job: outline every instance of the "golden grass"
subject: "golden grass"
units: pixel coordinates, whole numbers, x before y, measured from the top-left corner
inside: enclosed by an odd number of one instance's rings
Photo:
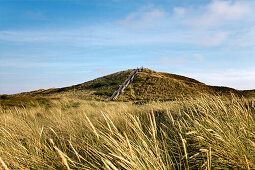
[[[6,169],[13,169],[17,168],[24,169],[213,169],[217,168],[226,169],[232,168],[249,169],[255,169],[255,110],[247,105],[245,99],[240,100],[234,97],[230,103],[229,99],[217,97],[201,97],[203,98],[166,102],[152,102],[141,105],[134,104],[130,102],[100,102],[66,98],[59,100],[53,100],[51,107],[40,106],[32,108],[20,108],[0,109],[0,167]]]

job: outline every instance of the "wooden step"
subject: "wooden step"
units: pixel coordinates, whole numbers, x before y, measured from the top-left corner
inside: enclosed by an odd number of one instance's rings
[[[128,85],[132,82],[134,78],[137,74],[139,72],[143,71],[143,67],[135,69],[133,73],[129,76],[123,84],[119,86],[118,90],[116,90],[113,94],[110,99],[112,101],[116,99],[119,95],[124,93],[125,87],[126,89]]]

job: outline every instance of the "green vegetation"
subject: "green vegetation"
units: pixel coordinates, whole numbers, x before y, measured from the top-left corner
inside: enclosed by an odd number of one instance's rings
[[[17,107],[36,107],[41,105],[42,106],[50,106],[51,100],[55,99],[53,98],[52,98],[38,97],[40,96],[35,97],[19,95],[0,95],[0,105],[2,108]],[[54,98],[56,99],[58,98]]]
[[[247,99],[232,97],[232,104],[229,98],[211,96],[194,99],[186,99],[164,102],[111,102],[89,101],[77,99],[63,98],[56,100],[51,100],[51,107],[47,108],[40,105],[30,108],[22,108],[12,107],[0,109],[0,167],[27,169],[207,169],[255,169],[255,109],[249,107]]]
[[[128,87],[123,94],[118,97],[118,101],[151,100],[158,100],[162,101],[179,99],[184,97],[188,98],[192,97],[195,98],[199,96],[206,95],[215,95],[226,96],[230,97],[231,94],[235,94],[237,96],[251,97],[255,97],[255,90],[240,91],[227,87],[209,86],[196,80],[186,77],[178,75],[166,73],[158,72],[145,68],[143,72],[139,72],[132,83]],[[84,83],[68,87],[62,88],[56,88],[52,89],[35,91],[27,93],[21,94],[24,95],[35,96],[48,95],[71,96],[75,97],[79,94],[84,99],[108,100],[115,90],[117,90],[122,83],[126,80],[133,70],[126,70],[95,79]]]
[[[94,95],[98,95],[101,96],[102,95],[110,97],[113,93],[115,91],[107,90],[101,90],[103,91],[98,91],[93,93]]]

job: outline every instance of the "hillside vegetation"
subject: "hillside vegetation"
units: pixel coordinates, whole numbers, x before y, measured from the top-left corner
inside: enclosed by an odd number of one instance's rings
[[[77,99],[63,98],[56,100],[51,100],[51,106],[40,103],[34,107],[21,108],[15,107],[0,109],[0,167],[7,169],[125,169],[239,169],[255,169],[255,109],[248,106],[246,98],[240,99],[233,97],[231,103],[228,98],[205,96],[201,98],[163,102],[149,102],[142,105],[129,102],[111,102],[89,101]]]
[[[122,101],[139,100],[174,100],[185,97],[198,97],[202,95],[210,95],[229,96],[233,94],[240,97],[242,96],[247,97],[255,97],[255,90],[240,91],[227,87],[209,86],[196,80],[186,77],[178,75],[168,73],[158,72],[148,69],[144,69],[144,71],[138,73],[134,80],[128,87],[123,94],[118,97],[118,100]],[[27,93],[22,93],[22,95],[30,95],[35,96],[41,95],[45,96],[52,95],[66,96],[70,96],[74,95],[75,97],[80,96],[81,99],[89,99],[104,100],[108,100],[109,98],[127,78],[134,70],[126,70],[95,79],[84,83],[68,87],[60,88],[56,88],[45,90],[40,90]]]

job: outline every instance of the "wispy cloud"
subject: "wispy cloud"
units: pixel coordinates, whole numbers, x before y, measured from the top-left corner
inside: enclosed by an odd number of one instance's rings
[[[243,38],[241,39],[251,40],[250,36],[246,36],[247,33],[243,32],[239,30],[245,30],[249,27],[253,27],[255,22],[255,12],[254,10],[255,4],[247,1],[221,0],[214,0],[207,5],[195,8],[190,7],[184,8],[174,8],[174,16],[179,20],[181,25],[185,26],[189,29],[190,33],[196,35],[191,38],[193,42],[197,43],[198,45],[209,46],[217,46],[227,42],[230,38],[231,42],[239,40],[235,36],[235,34]],[[255,42],[253,39],[252,42]]]
[[[226,41],[230,34],[229,32],[224,32],[219,31],[215,32],[212,32],[214,33],[208,32],[206,32],[202,34],[200,32],[199,34],[194,41],[195,42],[200,45],[207,46],[216,46],[220,45]]]
[[[187,58],[185,57],[161,57],[158,61],[154,62],[160,65],[170,65],[179,64],[183,65],[184,64],[188,64],[189,62]]]
[[[128,14],[124,18],[114,21],[111,23],[100,23],[89,26],[82,26],[70,29],[33,30],[0,30],[0,41],[5,41],[25,43],[46,43],[63,44],[73,46],[115,46],[157,44],[185,44],[202,46],[208,46],[206,47],[223,45],[227,46],[229,42],[237,44],[241,41],[243,46],[247,45],[251,47],[255,42],[254,36],[255,18],[255,10],[254,12],[255,3],[249,1],[215,0],[206,5],[197,7],[174,7],[172,11],[157,7],[153,5],[147,5]],[[247,28],[251,31],[246,32]]]
[[[175,16],[179,16],[177,17],[184,16],[186,14],[187,10],[186,8],[180,7],[176,7],[173,9],[174,15]]]
[[[37,19],[42,19],[43,15],[44,14],[40,11],[36,11],[28,10],[29,11],[25,11],[23,14],[23,16],[30,19],[34,19],[39,20]]]
[[[35,68],[42,68],[59,67],[73,67],[84,66],[82,67],[89,66],[98,65],[97,63],[85,62],[55,62],[31,61],[26,60],[22,59],[0,59],[0,67],[17,68],[28,68],[26,69]]]
[[[94,69],[93,71],[100,74],[104,74],[109,72],[110,70],[109,69],[105,67],[101,67],[101,68]]]
[[[194,53],[193,55],[187,56],[179,56],[171,57],[167,56],[161,57],[157,60],[153,61],[153,63],[164,66],[164,65],[168,66],[166,65],[184,65],[182,66],[186,65],[186,66],[192,63],[197,62],[201,62],[205,61],[205,59],[204,55],[203,55],[199,53]]]
[[[204,55],[200,54],[201,53],[198,53],[194,54],[194,56],[196,60],[201,62],[205,60],[205,59]]]
[[[167,17],[168,13],[164,10],[155,8],[153,5],[149,5],[144,7],[143,7],[137,11],[131,13],[123,19],[117,21],[117,24],[123,25],[130,28],[143,29],[144,29],[151,26],[155,26],[155,23],[157,23],[161,21]]]
[[[243,47],[255,47],[255,26],[253,27],[243,31],[241,34],[237,34],[235,35],[236,41],[235,41],[231,43],[230,44],[230,45],[232,48],[240,46]]]
[[[209,85],[224,86],[235,88],[240,90],[255,89],[254,85],[255,83],[255,68],[248,68],[244,69],[236,69],[222,70],[209,72],[207,71],[203,73],[182,73],[185,75],[196,79],[205,83]]]
[[[218,27],[223,25],[234,24],[232,23],[238,24],[238,21],[245,19],[243,18],[251,17],[251,15],[253,11],[252,7],[248,3],[240,1],[224,0],[213,0],[210,4],[202,8],[201,7],[201,12],[198,13],[193,11],[192,11],[186,15],[190,14],[192,15],[188,18],[184,20],[184,23],[190,26],[192,26],[198,28],[213,28]]]

